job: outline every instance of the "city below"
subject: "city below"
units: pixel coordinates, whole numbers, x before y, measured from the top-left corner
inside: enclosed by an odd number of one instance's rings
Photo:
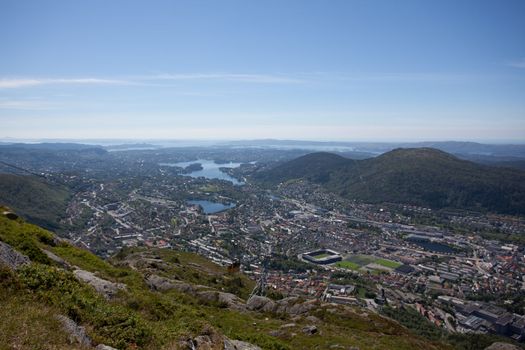
[[[522,216],[449,208],[439,209],[402,203],[387,202],[370,204],[341,196],[305,179],[292,180],[269,186],[256,180],[255,174],[307,153],[303,150],[282,150],[262,148],[162,148],[151,150],[121,150],[108,152],[96,146],[78,150],[63,150],[61,155],[43,160],[40,147],[34,146],[36,154],[26,153],[12,144],[0,152],[4,171],[39,174],[43,182],[73,189],[65,207],[65,213],[56,223],[57,233],[74,244],[107,259],[123,249],[150,247],[197,253],[222,266],[239,269],[257,284],[251,295],[269,296],[273,298],[296,297],[361,307],[395,318],[387,312],[393,309],[411,309],[439,328],[451,333],[497,334],[518,341],[525,340],[525,318],[523,311],[525,300],[525,221]],[[17,208],[16,200],[11,198],[10,207]]]

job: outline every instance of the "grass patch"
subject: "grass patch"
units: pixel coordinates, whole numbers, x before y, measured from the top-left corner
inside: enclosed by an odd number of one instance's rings
[[[331,254],[325,253],[320,253],[322,254],[312,255],[313,258],[317,259],[321,259],[331,256]]]
[[[0,240],[10,245],[22,253],[26,255],[33,261],[47,264],[51,263],[50,259],[41,251],[40,247],[44,245],[52,242],[53,235],[45,230],[34,225],[26,224],[22,219],[10,220],[2,216],[0,223]],[[0,207],[0,211],[6,208]]]
[[[374,262],[375,258],[373,256],[360,254],[354,254],[356,255],[351,255],[345,258],[345,261],[348,261],[356,264],[360,266],[363,266],[368,264]]]
[[[358,254],[354,254],[356,255],[351,255],[345,258],[345,260],[339,263],[349,263],[348,266],[349,269],[357,270],[358,269],[369,264],[373,263],[389,268],[394,269],[402,265],[401,263],[393,261],[387,259],[379,258],[370,255]],[[339,267],[345,267],[344,265]]]
[[[335,266],[351,270],[358,270],[360,267],[361,266],[357,264],[349,261],[340,261],[336,263]]]
[[[24,295],[6,293],[3,289],[0,293],[0,298],[2,302],[0,309],[0,349],[30,349],[34,350],[55,349],[81,349],[68,344],[67,336],[63,332],[61,323],[54,316],[57,312],[57,310]]]
[[[402,265],[402,263],[397,262],[385,259],[380,258],[376,260],[373,262],[379,265],[394,269]]]

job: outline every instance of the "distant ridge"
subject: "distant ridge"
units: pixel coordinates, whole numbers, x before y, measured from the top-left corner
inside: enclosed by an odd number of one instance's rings
[[[102,147],[97,145],[93,145],[74,143],[61,143],[59,142],[53,143],[48,143],[4,143],[0,143],[0,151],[6,149],[33,149],[37,150],[58,151],[65,151],[63,150],[72,151],[85,150],[102,149]]]
[[[525,172],[518,170],[487,166],[460,159],[448,153],[431,148],[414,148],[404,149],[400,148],[383,154],[377,157],[363,160],[352,160],[330,153],[314,153],[303,156],[254,175],[255,180],[273,185],[293,179],[304,179],[322,185],[327,189],[344,197],[356,199],[371,203],[392,202],[424,206],[435,208],[454,208],[486,211],[509,214],[525,214]]]
[[[6,205],[15,210],[26,219],[35,224],[40,225],[48,229],[55,230],[59,228],[59,219],[65,215],[67,204],[70,194],[69,190],[62,186],[46,182],[46,180],[33,176],[6,174],[0,173],[0,205]]]

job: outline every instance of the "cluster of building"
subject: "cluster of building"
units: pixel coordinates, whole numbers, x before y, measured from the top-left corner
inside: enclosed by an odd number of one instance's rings
[[[457,234],[437,227],[412,224],[410,216],[434,215],[429,208],[370,205],[346,200],[325,192],[314,185],[298,182],[283,185],[274,194],[249,183],[236,187],[219,181],[168,175],[164,169],[160,174],[142,180],[134,187],[125,179],[100,183],[94,182],[84,191],[78,192],[69,207],[69,220],[80,225],[69,232],[70,239],[104,256],[111,255],[123,247],[142,245],[154,247],[182,249],[199,253],[222,265],[230,265],[237,261],[256,279],[265,274],[268,288],[278,293],[322,299],[329,302],[362,305],[379,309],[385,304],[396,306],[411,306],[435,324],[453,331],[468,332],[496,332],[523,341],[523,317],[495,305],[502,299],[512,295],[525,295],[525,247],[484,239],[477,235]],[[304,272],[267,269],[264,263],[276,255],[322,267],[314,272]],[[335,272],[343,272],[360,276],[376,286],[371,297],[360,295],[355,285],[335,283],[330,276]],[[523,228],[522,222],[508,218],[475,216],[476,225],[497,226],[503,231],[514,232]],[[187,202],[189,197],[236,203],[235,208],[207,215],[198,207]],[[338,263],[355,254],[367,255],[397,263],[394,267],[371,263],[352,269]],[[493,296],[487,303],[476,303],[470,300],[477,295]],[[471,225],[458,215],[449,214],[457,225]]]

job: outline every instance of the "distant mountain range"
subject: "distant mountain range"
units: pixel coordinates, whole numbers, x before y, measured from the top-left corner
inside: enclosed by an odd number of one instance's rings
[[[376,154],[384,153],[399,148],[433,148],[454,154],[472,154],[490,156],[500,156],[525,158],[525,144],[486,144],[474,142],[458,141],[442,141],[410,142],[355,142],[333,141],[328,142],[316,141],[286,140],[279,140],[267,139],[265,140],[257,140],[235,141],[230,142],[226,144],[241,146],[263,147],[284,148],[296,148],[316,150],[329,149],[332,151],[339,150],[348,150]]]
[[[210,147],[217,147],[227,149],[267,149],[310,152],[333,152],[352,159],[362,159],[371,158],[398,148],[435,148],[452,154],[460,158],[482,164],[520,169],[525,170],[525,144],[485,144],[473,142],[453,141],[419,142],[351,142],[333,141],[329,142],[319,141],[285,140],[264,139],[262,140],[228,141],[211,141],[155,140],[144,141],[122,140],[98,140],[84,141],[85,144],[75,142],[70,140],[62,142],[56,140],[40,143],[0,142],[0,154],[5,153],[12,154],[26,151],[39,152],[61,152],[65,154],[73,152],[82,152],[82,156],[91,155],[102,155],[106,151],[137,151],[144,150],[175,149],[189,147],[205,148]]]
[[[511,214],[525,214],[525,172],[520,170],[482,165],[461,159],[440,150],[429,148],[395,149],[374,158],[359,160],[350,159],[334,154],[322,152],[309,154],[255,174],[254,180],[273,185],[295,179],[304,179],[322,186],[328,190],[347,198],[353,198],[371,203],[392,202],[424,206],[434,208],[457,208]]]
[[[10,143],[0,142],[0,151],[7,150],[17,149],[36,150],[61,151],[67,150],[68,151],[74,151],[90,149],[90,150],[103,148],[101,146],[84,144],[76,143],[64,143],[59,142],[41,143]]]

